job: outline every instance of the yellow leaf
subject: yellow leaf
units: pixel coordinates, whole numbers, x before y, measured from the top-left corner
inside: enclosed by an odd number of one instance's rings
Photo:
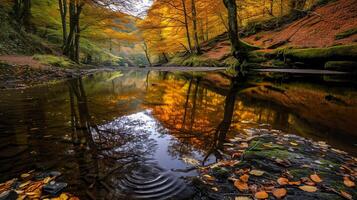
[[[251,198],[243,196],[239,196],[234,198],[236,199],[234,200],[251,200]]]
[[[264,171],[258,170],[252,170],[248,173],[255,176],[262,176],[264,173]]]
[[[310,179],[315,182],[318,183],[322,182],[322,179],[316,174],[312,174],[311,176],[310,174]]]
[[[204,176],[203,174],[203,178],[207,181],[214,181],[215,179],[215,178],[209,175],[205,174]]]
[[[313,186],[303,185],[305,186],[301,186],[298,188],[306,192],[316,192],[317,190],[318,189],[314,186]]]
[[[289,182],[290,181],[286,178],[280,177],[280,179],[279,177],[277,181],[279,185],[287,185]]]
[[[350,180],[350,178],[346,176],[345,178],[344,176],[344,184],[348,187],[354,187],[355,185],[355,183],[354,182]]]
[[[22,188],[31,183],[31,181],[26,181],[28,182],[23,183],[18,187],[21,188]]]
[[[287,192],[287,190],[283,188],[281,188],[273,190],[273,195],[277,198],[279,199],[285,196],[286,196]]]
[[[243,182],[239,180],[236,180],[234,183],[234,185],[238,190],[242,192],[246,190],[248,190],[248,184]]]
[[[268,193],[264,191],[260,191],[256,193],[255,194],[255,198],[260,199],[267,199],[269,195],[268,194]]]
[[[298,146],[298,143],[294,142],[290,142],[290,144],[294,146]]]

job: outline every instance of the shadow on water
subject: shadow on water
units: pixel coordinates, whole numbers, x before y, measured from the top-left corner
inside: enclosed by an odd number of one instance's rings
[[[193,193],[186,179],[196,175],[195,167],[203,163],[208,164],[220,158],[224,143],[237,134],[250,134],[252,129],[276,129],[317,140],[326,140],[335,147],[354,153],[356,149],[354,142],[356,125],[357,93],[355,89],[342,89],[332,84],[327,89],[317,82],[299,83],[297,78],[275,77],[271,75],[259,76],[245,80],[240,77],[232,77],[220,72],[201,72],[183,73],[135,71],[99,73],[92,76],[70,80],[66,82],[23,90],[0,91],[0,162],[1,182],[33,169],[42,171],[57,170],[63,173],[62,179],[69,183],[69,191],[84,198],[99,199],[109,198],[148,199],[186,199]]]

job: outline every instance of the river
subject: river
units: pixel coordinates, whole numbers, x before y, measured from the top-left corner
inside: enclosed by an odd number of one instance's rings
[[[40,171],[57,170],[64,175],[60,178],[69,184],[67,190],[85,199],[91,197],[97,199],[106,198],[161,199],[182,199],[189,198],[195,192],[189,183],[190,177],[197,175],[192,166],[209,164],[218,160],[210,151],[218,139],[224,141],[238,134],[250,134],[252,129],[267,129],[276,132],[295,134],[317,141],[325,141],[334,147],[356,155],[357,145],[357,96],[356,81],[343,75],[291,74],[268,72],[247,75],[243,80],[237,80],[220,72],[176,72],[134,70],[103,72],[85,77],[23,89],[0,90],[0,183],[32,169]],[[218,131],[224,131],[224,137],[215,137]]]

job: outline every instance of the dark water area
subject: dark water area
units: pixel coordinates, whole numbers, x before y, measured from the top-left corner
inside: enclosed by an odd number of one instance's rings
[[[97,199],[111,198],[118,199],[189,199],[194,192],[189,183],[190,177],[197,175],[193,166],[215,162],[217,158],[211,153],[213,147],[239,134],[251,134],[259,128],[276,132],[295,134],[317,141],[325,141],[333,147],[357,155],[357,94],[356,83],[351,79],[339,76],[299,75],[290,75],[275,73],[263,73],[250,75],[244,80],[236,80],[219,72],[160,72],[138,71],[106,72],[78,79],[26,89],[0,91],[0,181],[2,182],[33,169],[40,171],[56,170],[63,173],[61,179],[69,184],[68,190],[84,199],[92,198]]]

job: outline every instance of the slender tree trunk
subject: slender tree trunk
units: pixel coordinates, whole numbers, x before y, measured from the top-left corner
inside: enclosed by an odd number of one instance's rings
[[[197,23],[197,15],[195,3],[195,0],[191,0],[192,17],[193,27],[194,34],[194,38],[195,48],[196,54],[201,54],[201,50],[200,49],[198,36]]]
[[[280,16],[283,16],[283,0],[280,0]]]
[[[152,65],[149,54],[148,49],[147,43],[144,41],[143,45],[144,49],[145,55],[149,64],[149,66],[153,66]]]
[[[185,0],[182,0],[182,3],[184,15],[184,22],[185,26],[186,34],[187,41],[190,53],[192,52],[192,47],[190,35],[188,24],[188,17],[186,8],[186,4]]]
[[[67,39],[67,27],[66,23],[67,9],[67,0],[59,0],[58,3],[59,1],[59,6],[61,18],[62,28],[62,35],[63,48],[65,47]]]

